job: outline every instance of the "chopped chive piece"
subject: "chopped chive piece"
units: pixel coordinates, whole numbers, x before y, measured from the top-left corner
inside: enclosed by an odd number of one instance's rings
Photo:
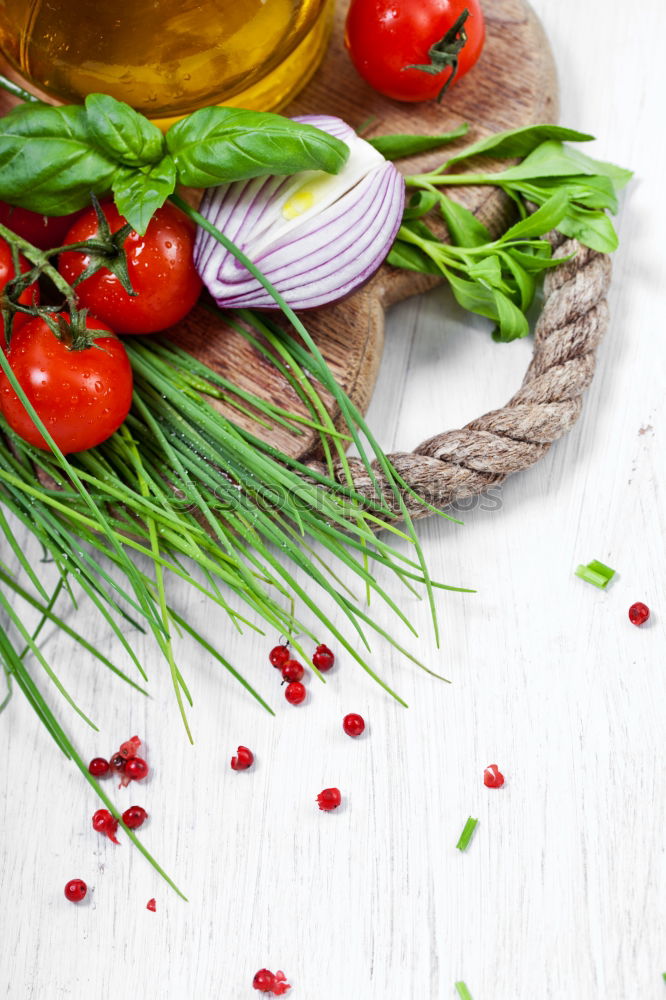
[[[472,996],[467,986],[463,981],[455,982],[455,987],[458,993],[461,1000],[473,1000]]]
[[[586,565],[579,565],[575,571],[575,575],[589,583],[602,589],[606,587],[615,574],[615,570],[597,560],[594,560]]]
[[[466,850],[470,842],[476,827],[478,823],[478,819],[473,818],[470,816],[465,824],[464,828],[456,845],[457,849],[462,851]]]

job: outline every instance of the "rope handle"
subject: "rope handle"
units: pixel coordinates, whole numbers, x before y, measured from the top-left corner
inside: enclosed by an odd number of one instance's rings
[[[446,431],[424,441],[411,453],[389,454],[390,461],[409,487],[433,506],[440,507],[482,493],[542,459],[554,441],[566,434],[577,420],[582,408],[582,396],[594,376],[597,348],[607,328],[609,318],[606,298],[611,278],[611,258],[553,232],[547,237],[553,245],[555,258],[575,257],[547,273],[544,282],[544,306],[535,327],[533,356],[520,389],[503,408],[489,412],[457,430]],[[348,459],[356,490],[370,498],[375,489],[360,459]],[[427,516],[428,510],[406,491],[403,498],[412,516]],[[335,474],[339,482],[346,483],[342,469],[336,465]],[[380,483],[383,478],[377,467],[373,467]],[[323,469],[319,462],[310,465]]]

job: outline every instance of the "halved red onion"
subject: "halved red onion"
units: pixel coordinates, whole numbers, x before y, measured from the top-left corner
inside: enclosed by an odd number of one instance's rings
[[[243,251],[294,309],[313,308],[338,300],[366,281],[385,259],[400,225],[404,204],[404,183],[397,169],[341,119],[329,116],[302,116],[294,120],[306,122],[344,140],[350,147],[349,161],[338,176],[318,171],[307,171],[288,177],[272,176],[237,182],[207,190],[199,211]],[[199,274],[219,307],[277,309],[274,299],[248,271],[209,234],[199,228],[193,257]]]

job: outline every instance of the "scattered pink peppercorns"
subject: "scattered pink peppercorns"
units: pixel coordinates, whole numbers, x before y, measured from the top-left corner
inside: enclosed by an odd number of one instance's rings
[[[104,777],[110,773],[111,767],[109,763],[105,758],[98,757],[91,760],[88,766],[89,773],[95,777]]]
[[[237,751],[237,755],[231,758],[231,768],[235,771],[242,771],[251,767],[254,761],[254,754],[246,747],[242,746],[238,746]]]
[[[123,822],[129,829],[137,829],[142,826],[148,817],[146,810],[143,807],[134,805],[130,807],[123,812],[122,817]]]
[[[275,984],[273,988],[273,993],[277,996],[283,995],[291,988],[289,983],[287,983],[285,974],[280,969],[275,974]]]
[[[146,906],[146,909],[152,912],[156,912],[156,902],[155,898],[151,898],[148,902]]]
[[[629,609],[628,616],[632,624],[639,626],[644,624],[650,618],[650,611],[647,605],[641,602],[635,602]]]
[[[293,705],[297,705],[302,703],[305,700],[307,692],[305,686],[299,682],[290,682],[285,689],[285,697],[288,702]]]
[[[253,988],[261,992],[272,992],[275,981],[275,976],[269,969],[260,969],[255,975],[253,979]]]
[[[135,756],[127,759],[125,765],[124,774],[131,780],[141,780],[145,778],[149,772],[149,768],[145,760],[142,758]]]
[[[317,646],[312,658],[313,665],[321,672],[325,672],[331,669],[335,661],[334,655],[330,649],[324,643]]]
[[[321,811],[332,811],[341,805],[341,794],[338,788],[327,788],[318,794],[316,800]]]
[[[137,736],[134,736],[120,745],[118,753],[126,759],[136,756],[139,749],[142,743],[141,739]]]
[[[365,723],[363,717],[356,713],[348,713],[343,720],[343,729],[346,734],[351,737],[357,737],[361,735],[365,728]]]
[[[111,757],[110,762],[110,766],[112,770],[119,773],[123,772],[125,768],[126,760],[121,754],[117,753]]]
[[[504,775],[500,772],[497,764],[492,764],[484,769],[484,785],[489,788],[498,788],[502,787],[505,781]]]
[[[301,681],[305,673],[304,668],[297,660],[289,658],[281,668],[283,679],[288,682],[297,682]]]
[[[281,668],[290,658],[290,653],[288,647],[285,645],[277,645],[269,652],[269,660],[275,668]]]
[[[85,897],[87,893],[87,885],[82,879],[72,879],[64,886],[64,895],[69,901],[77,903],[82,901]]]
[[[118,827],[118,820],[106,809],[99,809],[93,814],[92,821],[93,828],[98,832],[102,833],[106,836],[115,844],[119,844],[116,834]]]
[[[264,993],[272,993],[277,996],[284,995],[291,987],[286,981],[286,975],[279,969],[274,975],[269,969],[261,969],[255,975],[253,979],[253,988]]]

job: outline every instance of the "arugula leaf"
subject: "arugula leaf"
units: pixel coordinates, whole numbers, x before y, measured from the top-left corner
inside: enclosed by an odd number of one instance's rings
[[[426,253],[416,246],[398,239],[393,245],[387,257],[387,262],[394,267],[411,270],[421,273],[441,276],[441,270],[437,265]]]
[[[475,215],[462,205],[442,193],[440,199],[440,210],[445,222],[453,244],[458,246],[477,247],[489,242],[492,238],[487,228],[477,219]]]
[[[502,277],[502,271],[500,261],[497,255],[487,255],[489,256],[479,258],[472,262],[468,268],[468,274],[475,280],[486,287],[497,288],[506,287]]]
[[[591,210],[575,205],[570,205],[566,214],[558,224],[558,228],[564,235],[578,240],[587,246],[602,253],[610,253],[617,249],[619,240],[611,220],[604,212]]]
[[[140,170],[120,170],[113,179],[113,191],[117,209],[127,220],[135,231],[142,235],[145,233],[152,216],[163,204],[176,187],[176,168],[172,158],[167,154],[160,162]]]
[[[498,259],[511,274],[516,291],[519,307],[524,312],[528,309],[533,300],[536,288],[536,280],[533,274],[529,273],[514,256],[513,247],[511,251],[498,251]]]
[[[593,158],[576,149],[564,147],[569,160],[576,169],[571,171],[573,173],[591,175],[601,175],[609,178],[616,190],[622,189],[633,178],[633,171],[616,165],[607,161],[601,161]]]
[[[451,286],[454,296],[460,305],[465,309],[495,321],[498,321],[498,314],[492,290],[481,285],[477,282],[462,278],[449,268],[443,266],[442,271]]]
[[[469,130],[468,123],[462,123],[459,127],[448,133],[436,135],[426,135],[396,134],[380,136],[366,140],[387,159],[391,161],[439,148],[444,145],[448,144],[465,135]]]
[[[448,161],[444,169],[471,157],[481,155],[502,158],[525,157],[547,140],[590,141],[594,139],[592,135],[556,125],[543,124],[525,127],[498,133],[485,138],[467,147]]]
[[[547,141],[533,151],[519,164],[496,174],[486,175],[493,178],[492,183],[503,183],[507,181],[541,178],[550,179],[557,177],[574,177],[578,175],[600,175],[608,177],[616,188],[624,186],[632,176],[632,172],[608,163],[594,160],[556,141]]]
[[[419,219],[432,210],[441,197],[440,193],[435,191],[425,191],[421,190],[416,192],[410,199],[403,212],[403,221],[408,221],[414,219]]]
[[[570,204],[567,192],[563,190],[558,190],[536,211],[511,227],[503,235],[500,241],[505,242],[513,240],[521,240],[539,237],[557,227],[560,222],[567,212]]]
[[[512,246],[510,253],[512,260],[516,262],[526,271],[530,273],[537,273],[544,269],[556,267],[571,257],[557,258],[552,258],[550,255],[552,248],[544,240],[544,247],[547,247],[548,254],[534,253],[527,253]]]
[[[517,192],[536,204],[541,204],[556,190],[564,190],[571,201],[592,209],[607,210],[613,213],[618,211],[618,199],[612,182],[608,176],[581,176],[567,178],[543,178],[531,183],[523,181],[514,187]]]
[[[86,119],[90,136],[95,145],[109,158],[122,165],[138,167],[155,163],[161,159],[164,152],[164,136],[158,127],[128,105],[104,94],[90,94],[85,98]]]
[[[108,192],[118,165],[90,143],[86,112],[82,106],[53,107],[31,104],[18,107],[0,120],[0,199],[36,212],[52,215],[65,215],[89,205],[91,192],[98,195]]]
[[[308,169],[317,169],[338,174],[349,156],[348,146],[338,139],[312,126],[272,114],[224,107],[212,107],[199,110],[171,126],[166,135],[167,147],[175,162],[180,183],[197,188],[272,174],[289,174]]]
[[[529,332],[529,326],[525,314],[512,302],[510,298],[497,289],[492,289],[497,312],[497,326],[492,335],[494,340],[498,342],[507,342],[527,336]]]

